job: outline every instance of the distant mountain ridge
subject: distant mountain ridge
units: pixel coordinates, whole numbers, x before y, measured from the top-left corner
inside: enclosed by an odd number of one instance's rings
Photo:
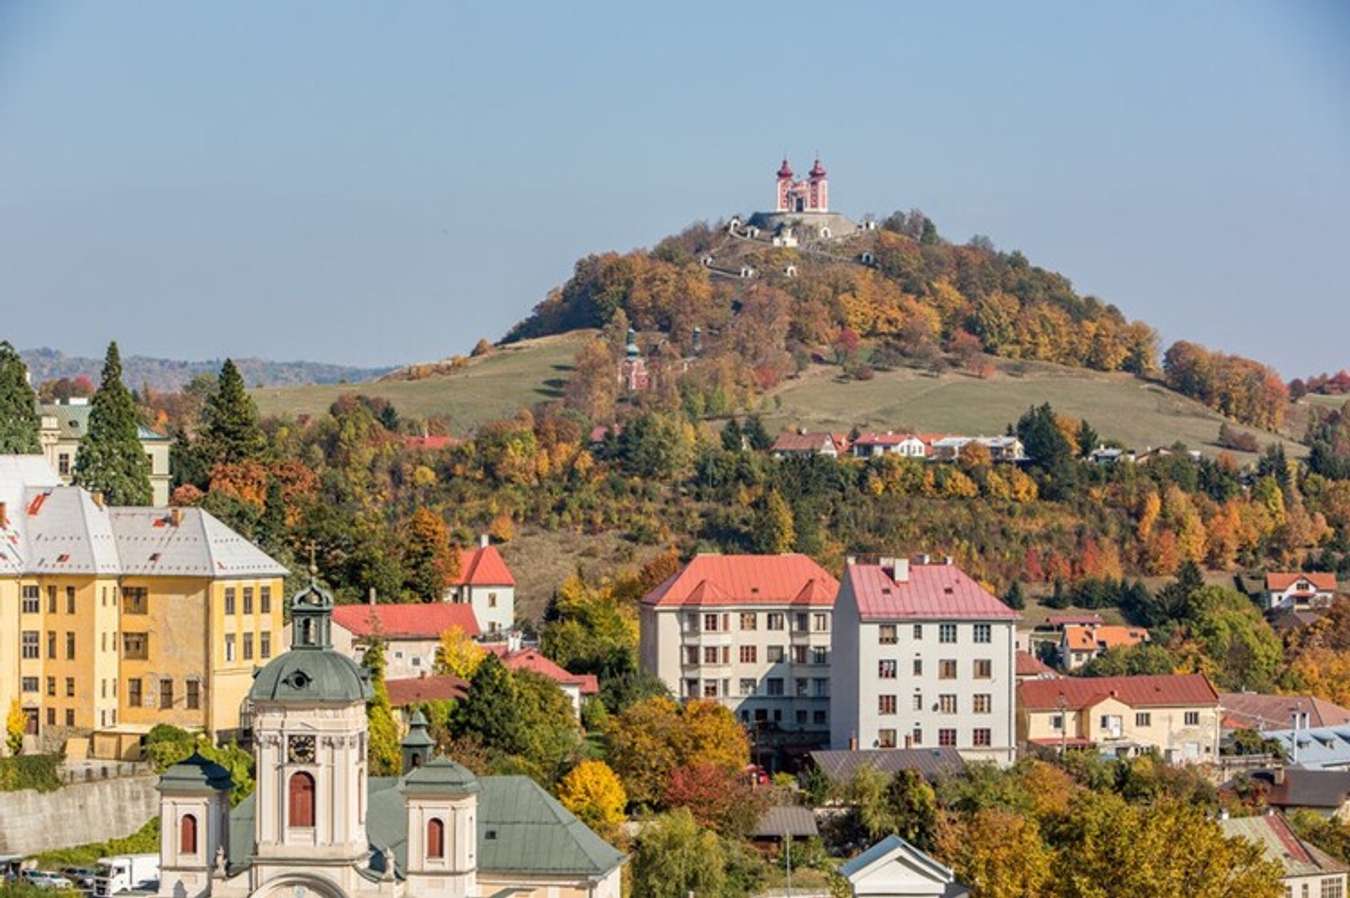
[[[386,367],[368,368],[304,361],[274,361],[256,358],[234,358],[247,386],[285,386],[315,384],[357,383],[376,379],[393,369]],[[132,355],[123,357],[124,381],[133,390],[148,384],[152,389],[168,391],[180,389],[199,373],[218,374],[224,359],[188,361]],[[97,385],[103,364],[102,358],[71,356],[52,348],[38,348],[21,351],[22,356],[30,371],[34,385],[53,379],[86,375]]]

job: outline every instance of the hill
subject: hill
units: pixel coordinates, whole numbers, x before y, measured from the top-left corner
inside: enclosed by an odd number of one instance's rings
[[[235,363],[247,383],[258,386],[359,382],[379,377],[390,369],[384,368],[363,368],[305,361],[279,362],[256,358],[234,358]],[[144,384],[161,391],[177,391],[199,374],[218,374],[224,359],[188,361],[133,355],[123,357],[124,380],[130,387],[139,389]],[[104,359],[69,355],[51,348],[28,349],[21,353],[35,385],[48,380],[84,376],[98,384]]]
[[[497,349],[487,355],[466,359],[454,372],[415,379],[388,378],[358,385],[317,385],[283,388],[268,388],[251,391],[263,415],[317,414],[325,411],[341,394],[357,392],[389,400],[401,414],[420,417],[447,416],[456,434],[462,434],[487,421],[510,416],[523,407],[560,397],[576,353],[591,333],[582,331],[518,342]]]

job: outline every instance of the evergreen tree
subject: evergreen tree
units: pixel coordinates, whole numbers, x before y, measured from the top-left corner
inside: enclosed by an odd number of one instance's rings
[[[1082,420],[1076,434],[1076,439],[1079,449],[1079,457],[1086,458],[1097,448],[1100,441],[1099,435],[1086,420]]]
[[[779,554],[793,551],[796,541],[794,518],[792,511],[788,504],[777,491],[772,491],[763,498],[755,516],[751,538],[756,552],[763,554]]]
[[[1005,603],[1011,609],[1020,611],[1025,609],[1025,598],[1020,581],[1014,580],[1004,598]]]
[[[8,341],[0,341],[0,454],[35,454],[41,452],[39,437],[40,419],[36,404],[36,396],[27,379],[27,369],[20,356]]]
[[[263,459],[268,447],[266,436],[260,427],[256,405],[247,393],[243,379],[233,361],[227,358],[221,370],[216,391],[207,399],[203,412],[202,442],[204,454],[210,465],[229,464]]]
[[[1065,589],[1063,581],[1058,578],[1054,581],[1052,595],[1045,602],[1046,607],[1061,610],[1068,608],[1070,603],[1070,599]]]
[[[1053,410],[1048,402],[1041,406],[1031,408],[1017,422],[1017,434],[1032,461],[1047,471],[1068,460],[1071,454],[1070,443],[1058,427]]]
[[[481,663],[472,678],[467,696],[455,706],[451,723],[455,736],[476,734],[487,746],[508,755],[521,754],[528,744],[518,689],[511,674],[495,655],[490,654]]]
[[[378,776],[391,776],[400,774],[402,762],[398,731],[385,681],[385,642],[374,637],[367,644],[361,663],[370,673],[373,692],[373,697],[367,704],[368,732],[368,754],[367,761],[370,774]]]
[[[742,428],[735,418],[731,418],[724,427],[721,433],[721,444],[724,449],[731,452],[742,452],[743,444]]]
[[[268,483],[263,511],[256,528],[256,535],[261,546],[271,554],[276,554],[284,544],[286,532],[286,510],[283,492],[280,481],[272,477]]]
[[[763,451],[769,449],[773,444],[773,440],[765,428],[762,421],[758,415],[750,415],[741,429],[752,450]]]
[[[151,503],[150,464],[140,440],[136,409],[130,393],[122,382],[122,369],[118,347],[114,340],[108,347],[100,386],[92,398],[87,432],[81,438],[73,473],[75,482],[91,491],[101,492],[109,505],[147,505]]]

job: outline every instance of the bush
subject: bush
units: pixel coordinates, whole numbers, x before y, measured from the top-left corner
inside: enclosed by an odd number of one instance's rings
[[[60,788],[62,784],[59,774],[60,757],[56,755],[27,755],[0,758],[0,792],[32,789],[42,792],[53,791]]]
[[[160,846],[160,818],[156,816],[147,821],[138,831],[127,837],[44,852],[36,855],[34,859],[39,867],[45,869],[59,869],[63,867],[89,867],[95,865],[99,858],[118,854],[158,854]],[[53,893],[43,892],[49,898]]]

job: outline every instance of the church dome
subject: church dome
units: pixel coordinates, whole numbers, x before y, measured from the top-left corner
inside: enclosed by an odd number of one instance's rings
[[[818,157],[809,173],[812,178],[822,178],[826,176],[827,173]]]
[[[786,157],[785,157],[776,175],[781,179],[789,179],[793,177],[793,172]]]

